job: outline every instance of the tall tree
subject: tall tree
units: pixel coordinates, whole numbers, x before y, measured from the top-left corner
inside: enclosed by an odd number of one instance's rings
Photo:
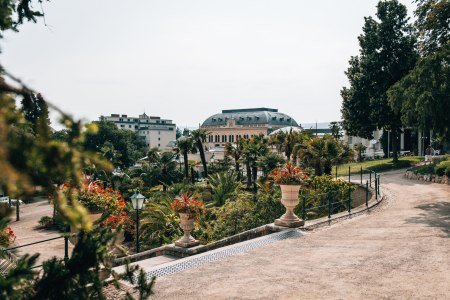
[[[205,156],[203,143],[206,141],[206,136],[207,138],[208,133],[206,130],[202,129],[196,129],[198,130],[194,130],[190,133],[195,143],[200,156],[203,167],[204,173],[204,178],[208,177],[208,172],[206,160]]]
[[[389,101],[393,109],[402,115],[402,121],[405,126],[417,127],[423,130],[430,129],[444,140],[450,140],[450,43],[450,2],[445,0],[417,0],[418,6],[415,12],[417,19],[415,23],[419,42],[420,58],[414,69],[388,90]]]
[[[362,35],[358,37],[360,48],[360,56],[352,57],[349,62],[350,65],[346,73],[350,83],[349,89],[345,87],[340,91],[343,99],[342,112],[344,129],[351,135],[355,135],[369,139],[373,138],[372,132],[379,128],[390,130],[394,136],[392,148],[394,161],[397,161],[398,138],[402,130],[401,115],[390,107],[386,91],[413,68],[417,58],[415,47],[415,38],[412,32],[412,27],[408,22],[406,7],[395,0],[388,1],[380,1],[377,6],[377,20],[371,17],[366,17]]]
[[[235,170],[237,175],[237,179],[240,180],[241,178],[240,170],[240,166],[241,158],[243,153],[244,141],[242,138],[238,138],[235,144],[232,144],[229,142],[225,144],[225,155],[230,157],[234,160],[235,166]]]
[[[176,146],[175,151],[182,155],[183,156],[184,164],[184,174],[186,179],[189,179],[189,169],[188,154],[191,152],[196,150],[193,144],[193,141],[191,137],[185,136],[181,136],[176,142]]]

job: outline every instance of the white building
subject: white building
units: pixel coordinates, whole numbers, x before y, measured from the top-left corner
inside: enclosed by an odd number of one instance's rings
[[[149,148],[157,147],[163,150],[169,142],[176,139],[176,124],[172,123],[172,120],[164,119],[154,116],[149,116],[144,113],[138,117],[133,117],[125,115],[113,114],[110,116],[101,116],[99,121],[109,121],[115,123],[119,129],[123,129],[130,130],[137,133],[145,142]]]

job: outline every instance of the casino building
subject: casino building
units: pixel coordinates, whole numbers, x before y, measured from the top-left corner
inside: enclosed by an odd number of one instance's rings
[[[249,108],[247,109],[238,109],[222,110],[222,113],[216,114],[211,116],[204,121],[200,128],[209,132],[205,145],[210,149],[218,147],[222,147],[228,142],[234,143],[239,138],[250,138],[256,135],[262,134],[266,136],[275,130],[289,126],[296,127],[300,127],[296,121],[292,117],[280,112],[276,109],[268,108]]]

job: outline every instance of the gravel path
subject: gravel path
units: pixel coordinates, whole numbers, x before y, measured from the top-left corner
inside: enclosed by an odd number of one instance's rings
[[[281,241],[248,252],[157,279],[153,299],[356,299],[449,299],[450,291],[450,186],[419,181],[411,181],[404,178],[401,171],[383,174],[381,179],[383,191],[387,197],[387,201],[381,206],[367,214],[307,233],[304,237]]]

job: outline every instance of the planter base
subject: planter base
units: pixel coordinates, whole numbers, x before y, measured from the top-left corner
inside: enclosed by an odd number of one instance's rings
[[[304,225],[305,221],[300,219],[296,220],[288,220],[276,219],[274,223],[275,225],[280,226],[292,228],[300,227]]]
[[[181,247],[183,248],[187,248],[196,246],[200,244],[200,242],[191,237],[189,240],[190,241],[185,241],[182,239],[175,241],[175,246]]]

